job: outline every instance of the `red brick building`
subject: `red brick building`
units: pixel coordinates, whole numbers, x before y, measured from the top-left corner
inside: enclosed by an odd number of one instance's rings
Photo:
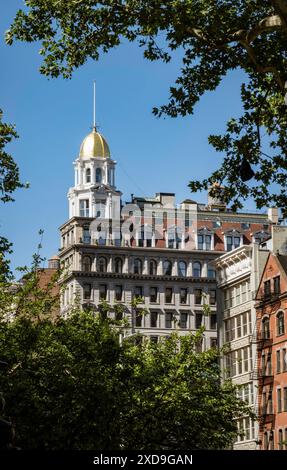
[[[256,307],[257,323],[258,378],[258,394],[256,402],[256,407],[259,418],[259,442],[261,450],[287,450],[287,333],[287,256],[283,255],[270,253],[266,262],[257,293],[257,303]]]

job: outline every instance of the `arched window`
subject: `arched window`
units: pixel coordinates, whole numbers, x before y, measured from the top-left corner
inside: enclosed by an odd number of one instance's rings
[[[91,171],[89,167],[86,171],[86,183],[90,183],[91,181]]]
[[[184,277],[186,277],[187,271],[187,266],[185,262],[184,261],[180,261],[178,266],[178,270],[179,276]]]
[[[169,276],[173,275],[172,274],[172,265],[171,261],[167,260],[165,260],[163,264],[163,274]]]
[[[199,277],[197,278],[201,277],[201,263],[197,261],[193,263],[193,277]]]
[[[98,261],[98,271],[101,273],[105,273],[107,270],[107,263],[106,258],[102,257],[100,257]]]
[[[269,318],[265,317],[262,321],[262,335],[263,339],[269,339],[270,337],[270,333]]]
[[[88,272],[92,271],[91,270],[91,258],[88,256],[84,256],[83,258],[82,265],[83,271]]]
[[[277,333],[278,337],[279,335],[283,335],[285,332],[284,317],[284,313],[285,312],[281,311],[279,313],[278,311],[276,318]]]
[[[96,171],[96,183],[101,183],[102,181],[102,170],[99,168],[97,168]]]
[[[137,274],[142,274],[142,261],[138,258],[134,260],[134,273]]]
[[[157,264],[155,260],[151,260],[149,264],[149,274],[152,275],[156,275],[157,273]]]
[[[115,273],[122,273],[122,271],[123,263],[121,258],[116,258],[115,261]]]

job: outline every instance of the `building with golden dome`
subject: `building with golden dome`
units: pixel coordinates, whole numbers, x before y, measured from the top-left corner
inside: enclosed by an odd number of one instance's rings
[[[117,189],[115,175],[116,163],[113,159],[107,142],[94,126],[92,130],[84,139],[74,162],[75,182],[68,192],[69,218],[60,228],[61,235],[60,262],[66,271],[65,286],[61,298],[61,315],[65,317],[77,300],[83,306],[98,310],[103,300],[110,305],[110,316],[118,318],[119,312],[116,306],[122,305],[124,316],[131,322],[125,333],[129,335],[137,332],[155,342],[174,331],[181,335],[193,332],[204,326],[202,349],[216,347],[218,339],[226,338],[225,328],[227,315],[248,319],[248,328],[242,327],[242,338],[231,346],[236,348],[238,360],[232,380],[244,384],[251,394],[255,383],[251,373],[256,359],[250,338],[254,320],[254,311],[247,302],[243,302],[238,313],[237,302],[250,294],[250,286],[241,282],[234,286],[235,279],[244,272],[246,259],[240,253],[251,253],[249,245],[260,245],[270,235],[270,226],[279,222],[275,209],[265,213],[233,213],[219,196],[210,194],[206,204],[187,199],[177,206],[174,193],[158,193],[153,197],[139,197],[132,195],[130,202],[123,207],[121,199],[122,193]],[[217,298],[222,294],[217,288],[215,267],[219,267],[227,278],[231,298],[237,308],[224,310],[222,298],[218,310]],[[235,448],[248,449],[256,447],[254,431],[249,429],[246,421],[244,430],[245,434]],[[137,310],[132,306],[132,301],[136,297],[142,298]],[[244,371],[240,367],[240,356],[247,354]],[[234,262],[239,265],[239,274],[234,272]],[[209,304],[209,314],[206,315],[205,304]],[[142,309],[146,310],[144,316],[139,313]],[[214,263],[221,255],[220,262]]]

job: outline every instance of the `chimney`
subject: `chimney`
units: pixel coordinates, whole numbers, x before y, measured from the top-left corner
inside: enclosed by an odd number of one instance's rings
[[[268,218],[272,224],[278,224],[279,219],[278,212],[278,208],[268,208]]]

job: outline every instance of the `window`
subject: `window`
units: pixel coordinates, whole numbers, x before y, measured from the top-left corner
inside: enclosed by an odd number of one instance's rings
[[[207,250],[211,250],[211,242],[212,238],[211,235],[205,235],[205,249]]]
[[[243,230],[248,230],[250,227],[250,223],[243,223],[242,222],[241,227]]]
[[[85,256],[83,257],[83,261],[82,265],[83,271],[88,272],[92,271],[91,270],[91,258],[89,256]]]
[[[268,434],[267,432],[264,432],[264,441],[263,439],[264,450],[268,450],[269,445],[269,441]]]
[[[100,300],[106,300],[107,294],[107,285],[105,284],[100,284],[99,287],[99,296]]]
[[[212,236],[209,234],[198,234],[197,239],[198,245],[198,249],[201,250],[211,250]]]
[[[237,338],[241,338],[242,336],[242,316],[240,315],[239,314],[236,318],[236,330]]]
[[[99,168],[97,168],[96,171],[96,183],[100,183],[99,184],[102,182],[102,170]]]
[[[281,352],[282,351],[278,350],[276,352],[276,372],[279,373],[281,372]]]
[[[273,430],[271,430],[269,434],[270,450],[274,450],[274,437]]]
[[[84,298],[85,300],[89,300],[91,297],[91,284],[89,283],[85,283],[83,287]]]
[[[157,287],[150,287],[150,302],[154,302],[153,303],[157,302],[158,291]]]
[[[171,261],[167,260],[165,260],[163,264],[163,274],[169,276],[173,275],[172,274],[172,265]]]
[[[198,248],[199,250],[203,250],[204,242],[204,235],[198,235],[198,239],[197,237],[198,243]]]
[[[180,288],[180,304],[186,304],[187,302],[187,288]]]
[[[241,243],[241,237],[239,236],[233,236],[229,235],[227,236],[226,237],[226,247],[227,251],[230,251],[234,249],[239,247]]]
[[[180,328],[185,329],[187,328],[187,313],[180,313]]]
[[[224,308],[226,309],[230,307],[230,289],[226,289],[224,292]]]
[[[134,296],[137,297],[142,297],[143,295],[143,290],[142,286],[135,286],[134,292]]]
[[[278,450],[283,450],[283,431],[281,428],[278,432]]]
[[[211,289],[210,291],[209,289],[209,299],[210,305],[216,305],[216,291],[215,289]]]
[[[123,313],[122,309],[115,308],[115,320],[117,321],[121,321],[123,318]],[[118,305],[114,306],[117,307],[117,306]]]
[[[266,374],[267,376],[271,376],[272,374],[272,366],[271,357],[271,353],[269,353],[267,354],[266,369]]]
[[[134,274],[142,274],[142,261],[140,259],[136,258],[134,261]]]
[[[91,181],[91,171],[89,167],[86,171],[86,183],[90,183]]]
[[[217,338],[210,338],[210,348],[217,348]]]
[[[116,258],[115,261],[115,273],[121,274],[122,272],[123,263],[121,258]]]
[[[280,276],[278,276],[273,279],[273,290],[275,294],[280,294]]]
[[[203,314],[201,313],[196,313],[195,318],[195,329],[197,329],[201,328],[202,324]]]
[[[277,336],[282,335],[283,335],[285,331],[284,318],[284,312],[280,311],[282,312],[278,312],[276,318],[277,332]]]
[[[287,387],[284,387],[283,392],[283,411],[286,412],[287,410]]]
[[[79,201],[80,207],[80,217],[89,217],[89,200],[87,199],[85,200],[81,200]]]
[[[240,285],[237,285],[235,289],[236,294],[235,297],[235,305],[239,305],[240,303]]]
[[[210,317],[210,329],[215,330],[216,330],[217,326],[217,319],[216,314],[211,314]]]
[[[271,284],[270,280],[268,280],[264,282],[264,295],[265,297],[269,297],[271,293]]]
[[[282,412],[282,393],[281,388],[278,388],[277,391],[277,411],[278,413]]]
[[[137,310],[135,313],[135,326],[138,327],[142,327],[142,314],[141,312]]]
[[[157,327],[158,319],[158,313],[154,311],[153,310],[150,314],[150,327],[155,328]]]
[[[201,263],[196,261],[196,262],[193,263],[193,267],[192,269],[193,273],[193,277],[197,277],[197,278],[201,277]]]
[[[247,291],[246,293],[247,286],[245,282],[241,284],[241,291],[242,299],[242,303],[246,302],[247,297],[246,295]]]
[[[194,292],[195,300],[195,304],[201,304],[202,298],[202,289],[195,289]]]
[[[149,267],[149,274],[152,275],[156,275],[157,273],[157,264],[155,260],[150,260]]]
[[[165,328],[172,328],[172,314],[171,312],[167,312],[165,315]]]
[[[91,240],[90,232],[89,227],[90,226],[84,226],[83,229],[83,243],[88,244],[90,244]]]
[[[216,277],[216,272],[214,268],[208,265],[207,277],[211,279],[215,279]]]
[[[185,262],[184,261],[180,261],[178,267],[178,273],[180,277],[186,277],[187,271],[187,266]]]
[[[115,297],[116,301],[122,301],[122,296],[123,290],[122,285],[116,285],[115,288]]]
[[[282,351],[282,371],[285,372],[287,371],[287,363],[286,348],[283,348]]]
[[[100,257],[98,261],[98,271],[101,273],[105,273],[107,270],[107,263],[106,258],[102,257]]]
[[[150,336],[150,340],[151,342],[156,344],[157,342],[158,344],[158,336]]]
[[[263,339],[269,339],[270,337],[269,319],[270,318],[265,317],[262,321],[262,335]]]
[[[172,303],[172,301],[173,289],[168,287],[168,288],[165,289],[165,303]]]

